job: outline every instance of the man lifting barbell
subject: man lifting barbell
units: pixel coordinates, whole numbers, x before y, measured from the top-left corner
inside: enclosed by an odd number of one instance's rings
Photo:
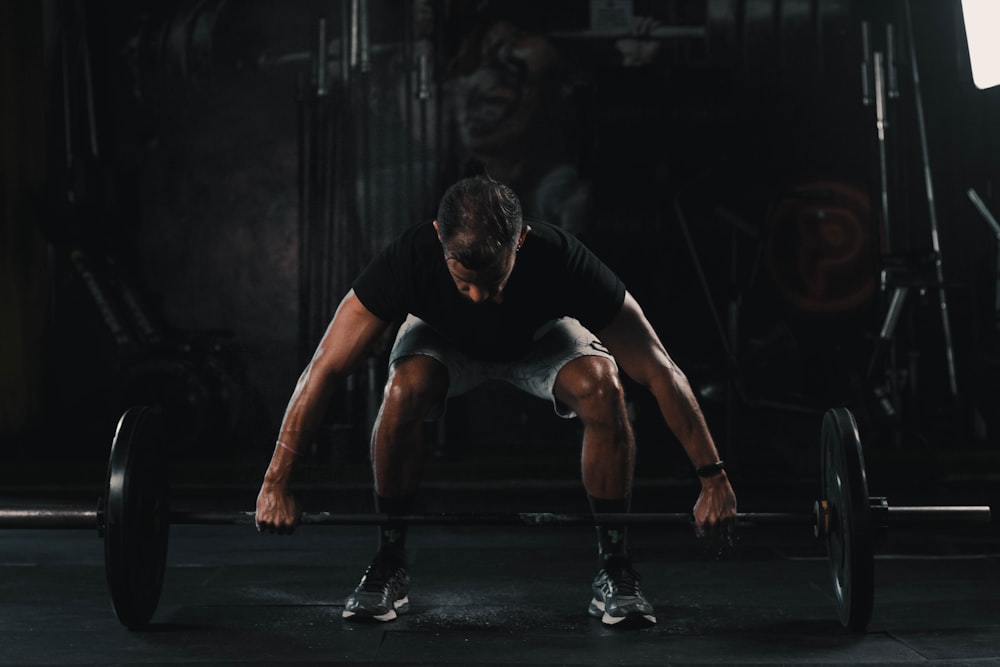
[[[435,222],[410,228],[378,255],[353,283],[294,389],[256,504],[256,522],[260,531],[290,532],[300,516],[288,484],[295,458],[316,432],[335,383],[352,374],[390,323],[403,320],[390,355],[388,380],[370,443],[377,511],[390,517],[408,514],[419,486],[423,447],[423,421],[442,415],[447,398],[467,391],[488,379],[502,379],[533,395],[550,400],[561,417],[579,417],[583,426],[582,479],[594,514],[618,514],[628,512],[635,459],[635,445],[618,370],[653,392],[664,418],[699,473],[703,487],[693,510],[696,533],[730,535],[736,521],[736,498],[689,383],[618,276],[571,235],[546,223],[525,224],[516,194],[503,184],[481,176],[461,180],[445,191]],[[615,627],[655,624],[654,609],[644,597],[627,549],[625,524],[597,526],[599,566],[588,613]],[[389,621],[407,609],[409,584],[405,554],[406,524],[390,521],[380,526],[378,551],[344,608],[344,618]]]

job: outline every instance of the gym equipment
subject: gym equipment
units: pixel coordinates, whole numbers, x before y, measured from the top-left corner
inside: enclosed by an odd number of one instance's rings
[[[154,613],[162,590],[170,523],[197,524],[254,524],[255,512],[226,512],[216,511],[170,512],[163,424],[157,412],[147,406],[128,409],[120,419],[112,445],[105,494],[95,509],[75,506],[0,507],[0,528],[96,528],[105,541],[106,574],[116,617],[130,630],[145,626]],[[839,619],[845,627],[863,632],[871,618],[874,594],[873,570],[875,534],[893,523],[966,522],[990,522],[990,506],[890,506],[885,498],[869,498],[861,442],[854,417],[847,408],[833,408],[824,414],[821,430],[821,494],[811,512],[738,513],[737,525],[792,524],[813,525],[816,536],[826,542]],[[493,525],[558,526],[591,525],[610,522],[638,525],[683,524],[693,522],[690,513],[570,514],[533,512],[488,514],[444,514],[393,516],[392,521],[415,525]],[[299,523],[309,525],[378,525],[390,519],[385,514],[302,513]]]

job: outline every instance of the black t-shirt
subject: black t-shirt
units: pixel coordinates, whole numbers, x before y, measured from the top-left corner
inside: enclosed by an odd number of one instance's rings
[[[594,333],[609,325],[624,301],[625,287],[621,279],[577,239],[559,228],[540,222],[530,222],[531,229],[520,251],[500,304],[491,301],[475,304],[459,292],[448,270],[441,245],[431,222],[410,228],[383,250],[358,276],[353,285],[356,295],[365,307],[383,321],[401,321],[408,313],[419,317],[468,355],[485,360],[516,360],[528,350],[535,332],[546,322],[564,316],[573,316]]]

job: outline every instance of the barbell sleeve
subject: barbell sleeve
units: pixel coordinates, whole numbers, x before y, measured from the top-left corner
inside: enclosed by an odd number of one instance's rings
[[[98,515],[97,509],[78,506],[48,506],[44,507],[12,507],[0,508],[0,528],[8,529],[92,529],[97,527]]]
[[[936,523],[991,523],[991,506],[892,506],[886,507],[888,514],[888,520],[891,525],[906,525]]]

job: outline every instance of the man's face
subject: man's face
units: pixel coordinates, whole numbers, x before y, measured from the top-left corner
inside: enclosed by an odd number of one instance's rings
[[[525,225],[518,240],[516,248],[507,248],[498,253],[494,261],[486,267],[476,270],[468,268],[450,254],[442,239],[444,255],[447,267],[456,287],[462,295],[477,304],[492,301],[498,304],[503,302],[505,288],[514,269],[518,251],[522,246],[531,227]],[[434,228],[441,240],[437,221],[433,221]]]
[[[504,250],[491,265],[478,271],[469,269],[456,259],[449,257],[445,248],[446,264],[456,286],[460,293],[474,303],[483,303],[487,301],[492,301],[498,304],[503,302],[504,290],[513,271],[516,259],[516,252],[512,249]]]

